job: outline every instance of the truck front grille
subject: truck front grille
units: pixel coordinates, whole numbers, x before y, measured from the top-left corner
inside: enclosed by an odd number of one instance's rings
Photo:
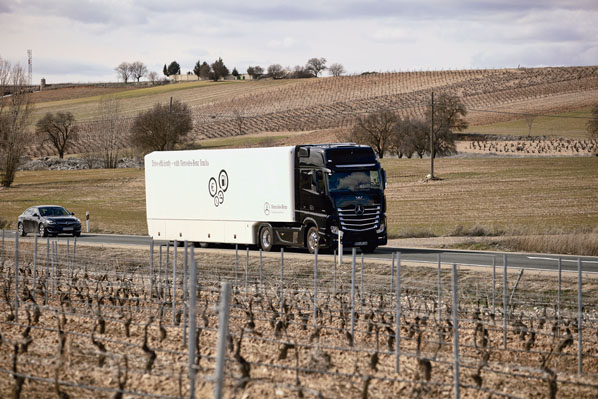
[[[350,205],[337,209],[340,221],[340,229],[343,231],[365,231],[379,228],[380,221],[381,207],[380,205],[365,206]]]

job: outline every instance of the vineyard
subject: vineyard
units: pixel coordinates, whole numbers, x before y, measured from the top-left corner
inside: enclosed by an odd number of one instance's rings
[[[478,268],[435,263],[418,265],[401,262],[399,253],[391,261],[374,261],[346,253],[342,262],[331,254],[312,257],[294,253],[264,253],[240,249],[236,253],[154,244],[148,249],[109,249],[47,239],[33,239],[10,242],[3,237],[0,257],[2,293],[0,328],[0,391],[19,399],[55,396],[62,398],[171,398],[212,396],[215,388],[226,397],[436,397],[573,398],[598,396],[598,325],[596,306],[598,286],[593,275],[576,272],[578,264],[563,263],[559,273],[533,272],[510,268],[507,258],[496,259],[496,267]]]
[[[172,97],[188,104],[192,109],[194,124],[192,139],[198,141],[209,138],[220,138],[264,132],[303,131],[350,127],[356,117],[382,109],[391,109],[406,117],[422,117],[432,93],[446,92],[460,96],[469,109],[468,120],[471,126],[524,118],[513,113],[529,113],[540,114],[571,111],[594,105],[598,96],[598,67],[556,67],[551,68],[488,70],[432,71],[385,73],[373,73],[361,75],[299,80],[273,80],[217,83],[197,82],[123,91],[114,95],[122,100],[121,117],[129,120],[138,113],[148,109],[158,102],[165,103]],[[88,140],[92,140],[95,131],[94,122],[98,117],[99,94],[95,96],[36,103],[33,119],[40,118],[45,112],[71,111],[90,133],[72,148],[72,153],[84,152]],[[47,156],[53,153],[49,146],[35,143],[28,150],[29,156]],[[123,137],[123,147],[127,144]]]

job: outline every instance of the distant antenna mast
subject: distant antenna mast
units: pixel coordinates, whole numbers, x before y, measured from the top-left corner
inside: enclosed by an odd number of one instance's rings
[[[30,49],[27,50],[28,58],[28,83],[31,87],[32,83],[32,50]]]

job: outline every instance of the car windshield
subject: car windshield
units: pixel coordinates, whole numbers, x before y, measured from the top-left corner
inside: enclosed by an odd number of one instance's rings
[[[345,190],[353,191],[373,189],[381,189],[381,182],[379,170],[372,170],[370,171],[335,172],[329,176],[329,188],[330,192]]]
[[[70,216],[70,213],[65,209],[61,207],[41,207],[43,208],[39,208],[40,214],[43,217],[64,216]]]

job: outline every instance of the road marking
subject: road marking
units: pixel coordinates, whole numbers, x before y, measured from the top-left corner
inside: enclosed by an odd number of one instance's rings
[[[558,261],[558,258],[537,257],[534,257],[528,256],[527,258],[531,260],[543,260]],[[578,261],[579,260],[567,259],[562,259],[562,262],[566,262],[577,263]],[[582,260],[582,263],[587,264],[587,263],[591,263],[598,264],[598,261],[596,261]]]

